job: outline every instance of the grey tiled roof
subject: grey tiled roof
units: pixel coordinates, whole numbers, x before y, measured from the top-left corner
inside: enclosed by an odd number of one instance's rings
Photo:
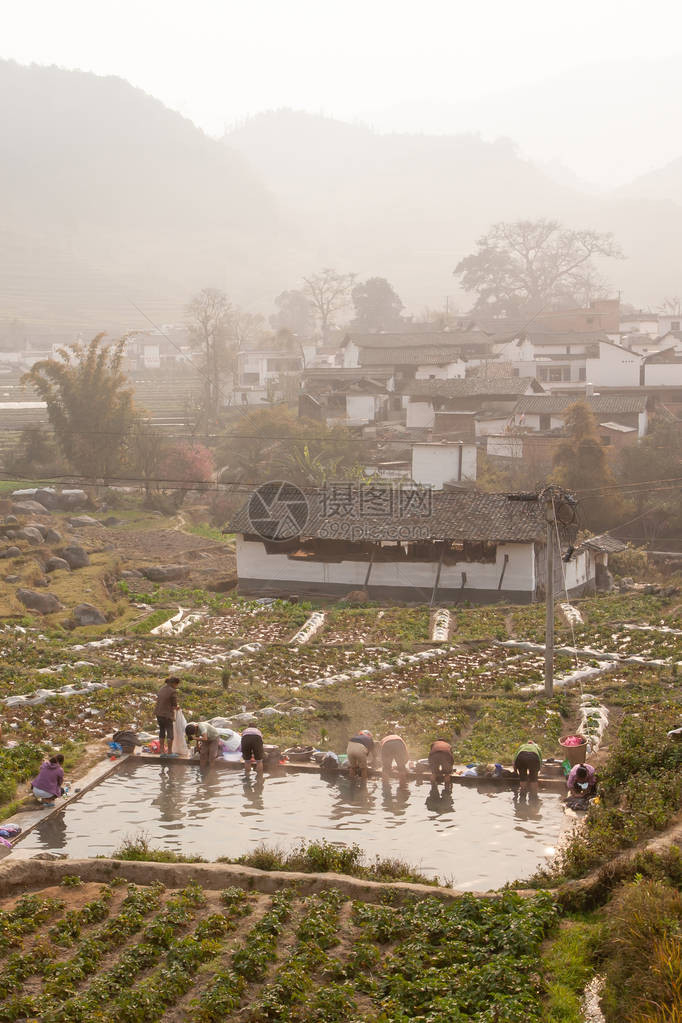
[[[606,534],[587,538],[579,546],[602,552],[611,553],[617,553],[625,550],[627,545],[619,539]]]
[[[437,379],[411,381],[402,386],[402,393],[413,395],[425,395],[445,397],[492,396],[509,395],[513,396],[524,395],[532,388],[538,387],[533,378],[512,376],[504,377],[500,376],[486,377],[475,376],[462,379],[441,380]]]
[[[453,330],[451,331],[431,331],[407,333],[379,333],[361,334],[352,332],[346,336],[361,349],[409,349],[417,347],[438,348],[455,348],[480,344],[490,345],[491,338],[481,331],[475,330]]]
[[[412,527],[419,530],[417,538],[427,540],[510,542],[545,542],[546,527],[541,503],[532,501],[513,501],[505,494],[495,494],[472,490],[464,492],[431,492],[419,512],[407,510],[400,516],[397,507],[391,513],[365,514],[358,495],[365,487],[353,485],[354,498],[351,511],[345,514],[333,514],[328,491],[325,497],[323,490],[312,489],[305,492],[308,508],[308,518],[300,533],[301,537],[331,539],[372,541],[397,539],[396,531]],[[251,534],[255,532],[249,516],[248,500],[228,526],[231,532]],[[393,496],[397,506],[399,490],[393,490]]]
[[[584,395],[575,394],[570,396],[562,395],[529,395],[521,397],[516,406],[516,413],[539,414],[560,414],[576,402],[585,402],[597,415],[640,413],[645,411],[646,405],[646,396],[612,395],[600,395],[588,397]]]

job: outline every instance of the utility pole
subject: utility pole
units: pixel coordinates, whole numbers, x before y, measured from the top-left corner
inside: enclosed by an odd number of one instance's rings
[[[553,667],[554,645],[554,551],[555,547],[554,538],[554,515],[553,502],[550,500],[545,503],[546,527],[546,576],[545,585],[546,607],[545,648],[544,681],[545,693],[548,697],[553,695]]]

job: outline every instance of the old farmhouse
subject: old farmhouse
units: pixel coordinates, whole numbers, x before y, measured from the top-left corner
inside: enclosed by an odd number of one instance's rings
[[[380,487],[347,487],[342,499],[330,488],[310,491],[305,496],[305,514],[299,514],[294,532],[287,540],[269,540],[253,525],[247,502],[228,528],[235,533],[240,594],[259,596],[287,596],[291,594],[337,598],[358,590],[365,591],[370,599],[412,602],[436,601],[486,603],[504,600],[525,604],[539,599],[543,591],[546,525],[539,502],[512,500],[505,494],[491,494],[472,490],[459,492]],[[596,551],[581,546],[566,565],[557,558],[555,586],[562,593],[565,579],[570,597],[594,591]],[[279,509],[273,502],[272,517],[287,516],[286,508]],[[600,564],[604,564],[604,551],[599,551]]]

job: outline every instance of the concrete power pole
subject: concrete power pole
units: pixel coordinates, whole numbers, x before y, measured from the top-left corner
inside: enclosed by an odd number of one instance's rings
[[[555,526],[553,505],[551,500],[545,504],[546,524],[546,575],[545,586],[546,608],[545,647],[544,680],[545,693],[548,697],[553,695],[553,667],[554,645],[554,557],[555,549],[554,530]]]

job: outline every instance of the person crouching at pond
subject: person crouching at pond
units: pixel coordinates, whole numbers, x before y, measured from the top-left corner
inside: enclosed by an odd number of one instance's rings
[[[176,713],[179,707],[177,692],[180,682],[179,677],[171,676],[166,679],[157,696],[155,711],[159,729],[159,755],[171,754],[174,735],[174,724]]]
[[[264,765],[264,746],[262,732],[255,726],[248,726],[241,732],[241,751],[247,777],[249,776],[252,764],[255,766],[256,774],[259,779],[263,777]]]
[[[366,781],[368,774],[368,763],[375,764],[375,746],[372,734],[369,730],[363,730],[349,740],[347,747],[347,754],[349,769],[349,778],[354,779],[359,776]]]
[[[542,762],[542,756],[540,748],[537,743],[529,740],[519,747],[514,762],[514,770],[520,780],[520,793],[530,792],[533,796],[538,796],[538,775]]]
[[[597,786],[597,775],[595,770],[589,763],[573,766],[567,778],[567,785],[569,797],[590,799],[596,794]]]
[[[59,796],[63,794],[64,771],[62,766],[64,761],[63,755],[58,754],[43,762],[38,774],[30,783],[34,797],[43,803],[52,803]]]
[[[385,780],[389,778],[394,762],[396,767],[401,785],[406,785],[408,777],[407,766],[408,752],[404,740],[395,733],[381,738],[380,745],[382,768],[382,774]]]
[[[219,744],[219,731],[208,722],[191,722],[186,725],[185,732],[186,737],[189,741],[195,740],[199,755],[200,768],[205,770],[218,756],[220,751]]]
[[[441,738],[434,741],[431,745],[428,759],[431,772],[431,783],[433,787],[444,782],[447,787],[452,787],[452,774],[454,766],[454,760],[451,744],[446,740]]]

